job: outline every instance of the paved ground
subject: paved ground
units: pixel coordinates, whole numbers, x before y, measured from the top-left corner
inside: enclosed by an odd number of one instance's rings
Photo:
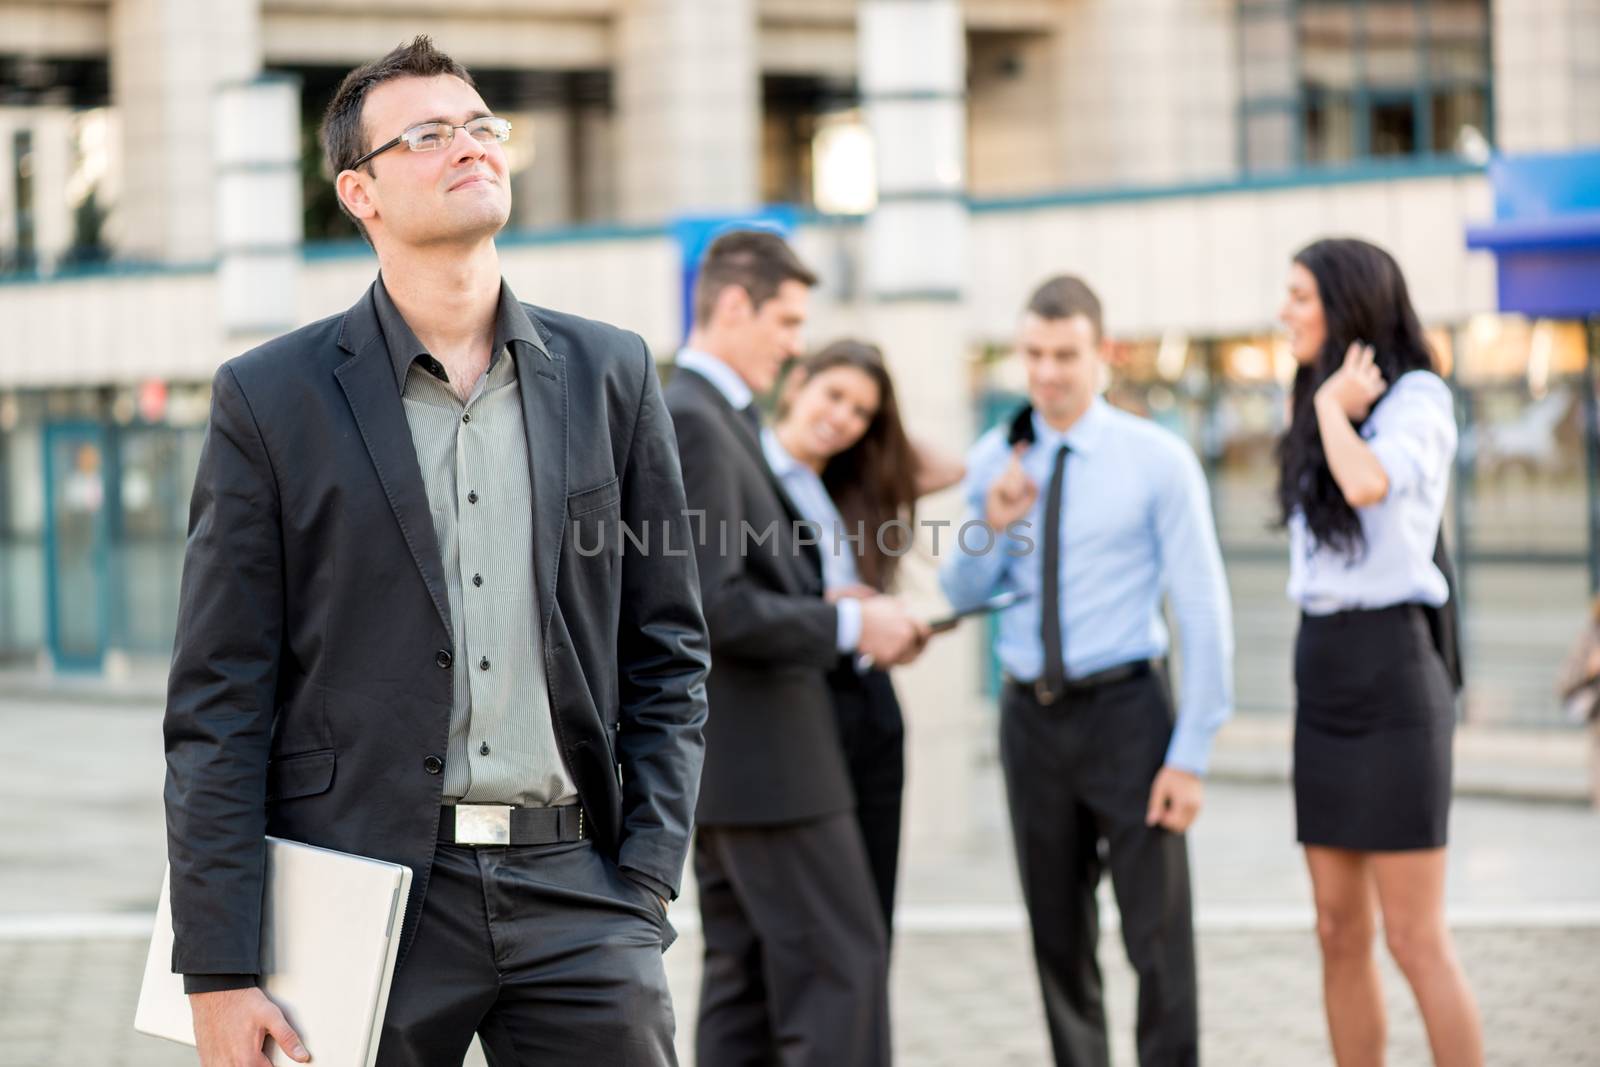
[[[901,939],[894,967],[896,1063],[932,1067],[1046,1064],[1049,1053],[1022,932],[981,932],[915,933]],[[128,1031],[145,947],[135,939],[83,941],[0,941],[0,1060],[9,1067],[193,1067],[193,1051]],[[1593,1011],[1594,960],[1600,956],[1600,930],[1590,929],[1469,929],[1459,934],[1459,947],[1484,1008],[1490,1064],[1532,1067],[1600,1063],[1600,1020]],[[1201,935],[1204,1061],[1229,1067],[1295,1067],[1328,1063],[1320,1006],[1315,947],[1308,932],[1217,931]],[[1427,1063],[1425,1038],[1403,983],[1388,965],[1384,966],[1391,1025],[1391,1063],[1397,1067]],[[680,1017],[679,1054],[690,1064],[699,940],[687,933],[667,955]],[[1131,1045],[1132,981],[1119,951],[1111,944],[1103,953],[1118,1064],[1135,1063]]]
[[[193,1064],[192,1053],[130,1032],[129,1023],[145,952],[144,937],[163,862],[159,712],[150,706],[40,706],[0,699],[0,734],[18,754],[0,785],[0,1067]],[[1449,894],[1459,946],[1486,1017],[1491,1063],[1535,1067],[1600,1063],[1600,1014],[1593,1007],[1600,951],[1600,817],[1579,806],[1469,797],[1455,805]],[[979,752],[970,824],[955,836],[919,832],[936,817],[914,809],[904,874],[905,898],[893,972],[897,1060],[903,1065],[1042,1064],[1049,1060],[994,773]],[[1292,809],[1285,784],[1216,783],[1192,841],[1200,940],[1205,1061],[1228,1067],[1326,1065],[1317,961],[1304,874],[1292,841]],[[691,1048],[699,949],[691,890],[673,909],[684,934],[667,958],[680,1015],[680,1048]],[[1132,984],[1115,935],[1109,932],[1100,952],[1107,976],[1118,1064],[1131,1064]],[[1386,962],[1393,1066],[1427,1063],[1423,1034],[1404,984]],[[73,815],[63,819],[53,801],[66,779],[75,782]]]

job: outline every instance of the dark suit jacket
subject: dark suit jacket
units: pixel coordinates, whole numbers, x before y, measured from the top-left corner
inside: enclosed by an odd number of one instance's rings
[[[452,692],[448,612],[441,559],[399,389],[369,291],[351,310],[283,336],[225,364],[214,379],[210,422],[195,482],[165,725],[168,769],[165,790],[175,935],[173,970],[185,973],[257,973],[265,833],[409,865],[415,873],[401,947],[409,946],[427,887],[436,838]],[[602,524],[670,525],[679,546],[689,535],[678,462],[651,358],[640,337],[605,325],[524,305],[547,349],[513,341],[530,452],[535,574],[543,647],[556,738],[598,848],[642,881],[675,893],[685,857],[702,760],[707,651],[693,559],[685,555],[622,553],[614,529],[597,555]]]
[[[677,436],[688,506],[705,514],[695,519],[700,583],[713,660],[707,691],[711,710],[706,730],[707,755],[697,815],[699,825],[773,825],[796,822],[850,809],[854,802],[835,724],[826,672],[838,662],[836,607],[825,602],[818,551],[794,536],[795,511],[768,468],[757,436],[714,385],[691,370],[676,371],[664,392]],[[754,532],[742,554],[739,545],[744,523]],[[764,545],[754,541],[770,529],[776,532]]]

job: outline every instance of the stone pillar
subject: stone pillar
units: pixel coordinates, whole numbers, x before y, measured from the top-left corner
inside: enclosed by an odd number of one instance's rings
[[[1067,186],[1150,184],[1228,175],[1236,170],[1238,85],[1236,43],[1238,13],[1232,0],[1082,0],[1062,5],[1056,27],[1054,53],[1058,133],[1048,147],[1058,152],[1059,184]]]
[[[577,161],[577,182],[576,216],[578,221],[612,221],[620,216],[618,184],[617,122],[609,109],[597,103],[580,101],[575,109],[576,139],[574,149]]]
[[[617,17],[616,92],[620,209],[625,220],[660,221],[682,213],[748,210],[758,205],[761,101],[756,4],[753,0],[621,0]]]
[[[15,164],[15,135],[25,124],[28,112],[21,108],[0,107],[0,271],[14,266],[14,257],[18,254],[17,243],[18,214],[22,206],[17,200],[17,192],[13,179]]]
[[[945,448],[964,448],[971,438],[972,400],[969,391],[966,308],[967,248],[965,87],[966,65],[964,27],[959,0],[860,0],[858,11],[859,68],[863,107],[875,144],[878,204],[866,222],[864,264],[867,335],[883,345],[896,386],[900,409],[912,436]],[[980,627],[967,626],[939,638],[937,651],[895,675],[908,718],[908,858],[924,847],[946,854],[969,832],[974,761],[990,721],[979,693]],[[932,569],[907,556],[902,594],[931,607],[940,601]],[[919,503],[919,520],[960,522],[958,494],[952,491]],[[949,552],[953,526],[941,532],[940,555]]]
[[[293,327],[297,322],[300,249],[303,238],[303,213],[299,161],[300,88],[297,79],[280,75],[220,87],[215,98],[215,213],[221,324],[232,339],[274,335]]]
[[[74,237],[73,205],[68,203],[68,188],[73,169],[75,134],[72,112],[64,107],[35,108],[31,123],[34,242],[39,268],[46,273],[53,271],[70,248]]]
[[[516,122],[527,127],[527,134],[519,130],[512,137],[526,136],[531,147],[532,158],[515,177],[513,183],[513,224],[519,227],[544,227],[565,225],[575,221],[576,207],[575,175],[576,170],[573,110],[565,104],[554,104],[518,113]]]
[[[123,180],[118,255],[125,258],[172,262],[208,261],[215,255],[213,144],[213,97],[219,85],[247,80],[261,71],[260,0],[113,0],[110,19],[112,98],[121,115]]]
[[[1600,142],[1600,22],[1600,3],[1588,0],[1496,0],[1492,5],[1493,74],[1496,148],[1509,153],[1567,149]]]

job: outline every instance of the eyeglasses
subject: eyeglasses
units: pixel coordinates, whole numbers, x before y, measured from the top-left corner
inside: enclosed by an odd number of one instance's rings
[[[456,130],[466,130],[470,136],[481,144],[507,141],[511,130],[511,121],[495,116],[481,116],[459,126],[444,122],[427,122],[408,128],[399,136],[365,154],[351,164],[349,169],[357,169],[370,159],[404,142],[412,152],[427,152],[446,148],[453,142]]]

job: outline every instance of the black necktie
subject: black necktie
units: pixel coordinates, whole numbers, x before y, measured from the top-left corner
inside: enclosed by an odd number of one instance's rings
[[[754,401],[739,410],[739,414],[744,417],[758,440],[761,436],[762,425],[760,409]]]
[[[1061,623],[1061,568],[1065,465],[1070,448],[1063,443],[1056,452],[1044,508],[1045,519],[1042,588],[1042,640],[1044,652],[1044,671],[1041,696],[1048,695],[1048,703],[1059,697],[1065,688],[1064,638]]]

